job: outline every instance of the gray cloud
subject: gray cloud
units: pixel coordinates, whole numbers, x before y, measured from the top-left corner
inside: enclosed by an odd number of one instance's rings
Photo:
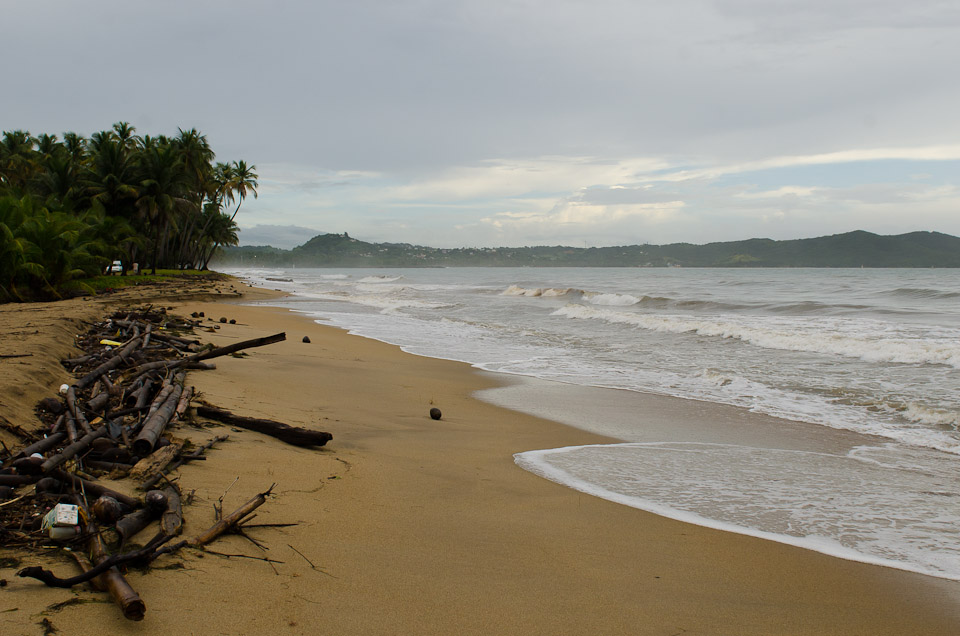
[[[435,180],[443,169],[479,167],[492,160],[529,160],[544,157],[590,157],[600,162],[642,157],[707,164],[875,147],[939,144],[960,138],[960,84],[951,80],[960,51],[960,13],[956,4],[927,0],[908,3],[867,0],[684,0],[665,2],[493,0],[481,3],[458,0],[376,0],[267,3],[220,0],[154,3],[49,1],[4,3],[0,56],[17,62],[6,67],[0,126],[43,132],[93,132],[125,119],[147,134],[175,133],[177,126],[205,131],[223,161],[242,158],[262,166],[300,165],[300,171],[336,175],[347,170],[381,174],[392,184]],[[644,192],[612,192],[608,183],[570,182],[565,191],[520,193],[514,196],[611,197],[606,204]],[[250,209],[285,214],[297,211],[264,196]],[[300,189],[330,197],[325,181],[303,180]],[[372,209],[354,208],[355,219],[385,208],[365,197]],[[260,171],[263,178],[287,181],[285,174]],[[413,215],[396,225],[416,225]],[[382,186],[365,180],[359,188]]]

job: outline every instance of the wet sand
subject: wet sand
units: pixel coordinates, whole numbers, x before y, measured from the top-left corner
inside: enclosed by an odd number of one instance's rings
[[[199,442],[225,431],[231,439],[181,471],[184,488],[195,490],[195,503],[185,510],[187,534],[212,524],[212,505],[222,494],[227,511],[276,482],[275,495],[258,512],[255,523],[297,523],[293,527],[251,529],[267,551],[236,535],[212,543],[211,551],[274,558],[278,563],[188,551],[155,563],[170,568],[128,577],[147,604],[147,619],[130,624],[104,596],[80,590],[79,598],[97,600],[54,611],[45,608],[74,594],[16,578],[12,568],[0,568],[9,585],[0,590],[0,633],[43,633],[38,623],[45,615],[62,633],[323,634],[960,634],[960,584],[835,558],[789,546],[677,522],[575,492],[519,469],[512,461],[514,452],[613,440],[475,399],[474,391],[496,387],[500,379],[460,363],[411,356],[390,345],[355,337],[279,308],[192,301],[168,303],[183,313],[197,311],[238,320],[202,337],[218,345],[284,331],[287,341],[217,361],[217,371],[192,372],[188,379],[206,401],[244,415],[269,418],[331,432],[335,438],[322,450],[297,449],[259,434],[217,426],[200,429],[182,426],[173,433]],[[70,351],[67,326],[48,345],[52,355]],[[0,310],[0,334],[4,324],[27,319],[6,307]],[[50,394],[56,386],[18,396],[18,403]],[[60,368],[39,373],[56,383],[64,373]],[[443,410],[441,421],[429,419],[430,407]],[[0,415],[20,413],[4,402]],[[73,302],[60,316],[87,306]],[[4,394],[12,381],[0,372]],[[269,293],[251,290],[246,299]]]

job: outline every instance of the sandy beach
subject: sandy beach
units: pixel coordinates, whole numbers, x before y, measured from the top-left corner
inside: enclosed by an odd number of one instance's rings
[[[275,494],[257,513],[257,522],[297,524],[250,531],[266,550],[234,535],[209,546],[215,552],[273,558],[276,563],[190,551],[158,560],[150,573],[132,572],[127,576],[148,606],[144,622],[127,622],[106,596],[83,589],[57,590],[14,576],[25,555],[0,554],[0,634],[42,634],[44,617],[62,634],[700,634],[705,635],[898,634],[960,634],[960,583],[844,560],[785,545],[682,523],[578,493],[521,470],[513,463],[514,452],[615,441],[557,423],[504,409],[474,398],[475,391],[496,387],[500,380],[463,364],[409,355],[390,345],[356,337],[283,309],[242,304],[273,295],[229,281],[214,289],[170,289],[162,302],[181,315],[196,311],[237,321],[200,337],[219,345],[285,331],[287,341],[218,360],[216,371],[192,371],[187,379],[204,401],[243,414],[331,432],[334,440],[321,450],[297,449],[257,433],[220,426],[179,426],[171,433],[200,443],[225,432],[231,438],[180,471],[185,489],[194,490],[194,503],[184,510],[187,533],[213,523],[212,505],[225,492],[224,509],[232,509],[276,482]],[[0,417],[11,423],[33,427],[32,405],[70,377],[56,361],[73,353],[72,336],[109,311],[109,304],[146,302],[151,294],[126,292],[114,298],[0,307],[0,354],[30,353],[30,357],[0,359]],[[49,606],[73,598],[85,600],[58,610]],[[428,417],[432,406],[443,410],[441,421]]]

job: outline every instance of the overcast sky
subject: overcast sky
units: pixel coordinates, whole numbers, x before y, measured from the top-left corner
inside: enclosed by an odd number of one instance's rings
[[[955,0],[473,0],[227,1],[0,0],[0,59],[4,60],[0,121],[1,130],[88,134],[127,120],[142,134],[169,134],[194,127],[205,133],[221,161],[243,159],[258,166],[260,198],[243,203],[239,225],[293,225],[362,238],[448,247],[547,244],[593,245],[809,237],[861,229],[886,234],[926,229],[960,235],[960,3]]]

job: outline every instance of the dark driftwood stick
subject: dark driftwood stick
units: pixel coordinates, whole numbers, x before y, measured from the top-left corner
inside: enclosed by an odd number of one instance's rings
[[[33,475],[19,475],[2,474],[0,477],[0,486],[4,486],[17,487],[26,484],[37,482],[42,476],[41,474]]]
[[[108,405],[111,396],[107,390],[103,391],[93,398],[87,401],[86,408],[93,412],[100,412],[104,407]]]
[[[332,435],[326,432],[316,431],[299,427],[293,427],[286,424],[270,420],[238,416],[228,411],[214,407],[206,406],[197,406],[198,415],[212,419],[231,425],[259,432],[274,437],[292,445],[300,447],[322,446],[332,439]]]
[[[120,462],[98,461],[100,460],[83,459],[85,468],[106,471],[113,471],[118,470],[124,473],[128,472],[134,467],[130,464]]]
[[[140,508],[140,501],[137,499],[112,490],[97,483],[86,480],[62,470],[55,470],[49,475],[66,483],[70,484],[78,491],[83,490],[89,497],[94,499],[104,495],[112,497],[122,504],[132,508]]]
[[[101,376],[110,371],[118,367],[125,361],[127,356],[140,344],[140,338],[134,338],[114,356],[86,375],[76,382],[74,386],[78,389],[82,389],[90,385]]]
[[[64,427],[65,418],[65,414],[60,414],[55,422],[50,429],[49,432],[50,435],[55,434],[61,431]]]
[[[184,359],[185,362],[196,362],[225,355],[249,348],[263,346],[286,340],[285,333],[282,332],[277,334],[261,338],[253,339],[195,354]]]
[[[146,405],[142,407],[133,407],[125,409],[118,411],[111,411],[105,414],[104,419],[114,420],[124,416],[139,412],[150,408]]]
[[[43,453],[59,444],[62,440],[66,438],[66,433],[60,432],[49,435],[48,437],[26,447],[17,452],[11,459],[15,459],[32,455],[34,453]]]
[[[76,428],[76,424],[73,415],[68,412],[65,415],[65,427],[67,431],[68,435],[68,439],[72,442],[76,442],[78,438],[78,433]]]
[[[153,383],[153,378],[147,377],[139,388],[129,394],[130,398],[136,397],[135,408],[147,408],[150,401],[151,394],[150,393]]]
[[[184,346],[199,345],[199,341],[195,339],[191,339],[165,334],[154,333],[152,337],[157,341],[173,343]]]
[[[230,354],[244,349],[268,345],[285,340],[285,333],[280,333],[267,337],[253,339],[199,353],[177,360],[170,360],[145,363],[138,366],[136,370],[140,373],[157,369],[169,369],[181,367],[194,368],[210,368],[193,366],[203,360]]]
[[[62,364],[67,365],[76,365],[81,364],[90,360],[98,356],[95,354],[87,354],[77,358],[62,360]]]
[[[94,440],[107,434],[108,428],[104,425],[63,449],[60,453],[49,458],[44,462],[42,468],[44,472],[48,472],[83,451],[90,447]]]
[[[92,429],[85,416],[82,411],[78,408],[76,394],[76,387],[72,386],[68,390],[66,396],[66,401],[70,412],[73,416],[75,420],[79,423],[86,433],[92,432]]]
[[[164,537],[150,543],[140,550],[110,557],[80,575],[64,579],[57,577],[50,571],[37,566],[25,567],[16,573],[20,577],[37,579],[51,587],[66,588],[91,580],[107,570],[120,564],[152,557],[161,545],[171,538]]]

